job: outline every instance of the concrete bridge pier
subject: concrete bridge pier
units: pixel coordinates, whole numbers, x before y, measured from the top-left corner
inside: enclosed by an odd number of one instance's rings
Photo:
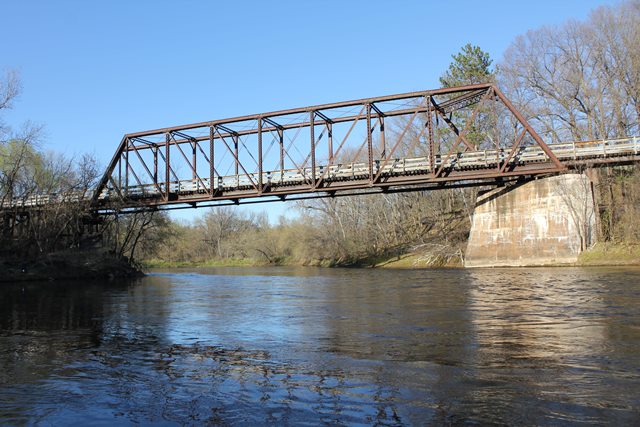
[[[519,185],[494,189],[479,196],[475,208],[465,260],[465,267],[528,266],[575,264],[580,253],[591,245],[596,235],[596,216],[591,182],[586,175],[575,173],[536,179]]]

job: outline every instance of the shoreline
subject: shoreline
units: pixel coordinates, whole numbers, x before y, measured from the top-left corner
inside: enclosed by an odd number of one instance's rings
[[[44,282],[66,280],[107,279],[144,277],[146,271],[158,269],[184,269],[246,267],[276,267],[280,266],[305,267],[406,270],[415,269],[465,269],[461,257],[457,256],[444,259],[429,252],[411,252],[387,258],[362,260],[360,262],[340,263],[329,260],[316,260],[309,262],[298,262],[287,259],[269,263],[266,259],[244,258],[218,259],[190,262],[170,262],[159,260],[144,260],[138,268],[125,257],[118,257],[106,251],[90,251],[70,250],[55,253],[27,261],[14,258],[0,260],[2,271],[0,283],[19,282]],[[630,243],[610,243],[606,242],[597,244],[580,255],[577,262],[568,264],[554,264],[523,266],[496,266],[476,267],[493,269],[514,268],[608,267],[640,268],[640,244]]]
[[[270,263],[263,259],[244,258],[218,259],[194,262],[170,262],[159,260],[149,260],[142,263],[143,269],[182,268],[235,267],[302,266],[332,268],[369,268],[392,269],[418,269],[465,268],[461,257],[439,258],[428,252],[411,252],[387,258],[375,260],[366,260],[356,263],[336,263],[323,260],[317,260],[305,263],[285,260],[274,263]],[[547,267],[640,267],[640,244],[630,243],[606,243],[597,244],[578,256],[578,260],[574,263],[564,264],[553,264],[522,266],[489,266],[476,268],[524,268]]]
[[[144,276],[143,272],[137,268],[125,257],[119,257],[112,253],[105,251],[94,251],[69,250],[49,254],[36,258],[30,259],[8,258],[0,259],[0,264],[2,271],[0,278],[0,283],[17,282],[49,281],[95,279],[135,278]]]

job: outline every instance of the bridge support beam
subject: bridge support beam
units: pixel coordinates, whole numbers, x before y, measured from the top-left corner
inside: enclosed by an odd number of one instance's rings
[[[596,216],[591,182],[585,174],[564,174],[530,181],[519,185],[494,189],[479,196],[473,216],[472,226],[465,258],[465,267],[531,266],[572,264],[576,262],[580,252],[589,247],[596,235]]]

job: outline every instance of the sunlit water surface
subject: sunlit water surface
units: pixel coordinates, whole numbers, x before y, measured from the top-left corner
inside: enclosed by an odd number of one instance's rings
[[[531,424],[640,424],[640,270],[596,269],[562,269],[391,271],[350,269],[235,268],[156,272],[136,282],[15,284],[0,286],[0,424],[87,425],[176,424],[295,425],[340,424],[350,425]]]

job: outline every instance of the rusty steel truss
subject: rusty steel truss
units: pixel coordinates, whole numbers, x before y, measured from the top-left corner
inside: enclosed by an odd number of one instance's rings
[[[165,128],[125,135],[98,186],[91,202],[99,209],[107,210],[116,205],[121,209],[147,207],[159,208],[309,198],[378,191],[411,191],[421,189],[490,184],[512,179],[559,172],[567,169],[504,94],[494,84],[476,84],[313,106]],[[529,147],[534,147],[543,154],[534,161],[523,161],[519,156]]]

